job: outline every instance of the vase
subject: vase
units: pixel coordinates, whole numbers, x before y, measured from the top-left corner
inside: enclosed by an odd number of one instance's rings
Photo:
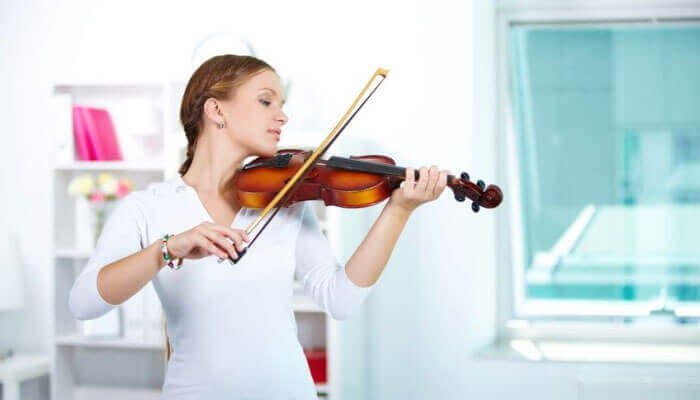
[[[76,198],[75,219],[75,247],[82,250],[93,250],[102,232],[102,230],[114,206],[115,201],[91,202],[83,196]]]
[[[75,240],[75,248],[81,250],[92,250],[94,247],[94,238],[95,234],[94,229],[94,213],[91,208],[89,200],[82,196],[78,196],[75,201],[75,222],[74,226]]]
[[[100,237],[105,224],[114,206],[114,201],[108,200],[107,201],[97,202],[90,202],[93,213],[93,242],[94,246],[98,241]]]

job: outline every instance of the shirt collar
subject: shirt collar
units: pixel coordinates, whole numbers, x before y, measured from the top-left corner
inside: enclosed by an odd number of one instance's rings
[[[184,182],[184,181],[179,173],[177,173],[171,178],[170,178],[168,182],[170,187],[174,190],[174,192],[178,194],[183,193],[190,187]]]

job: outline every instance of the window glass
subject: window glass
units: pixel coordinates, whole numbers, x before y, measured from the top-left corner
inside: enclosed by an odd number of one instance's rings
[[[519,198],[523,231],[523,284],[526,299],[564,299],[618,301],[647,301],[661,298],[673,303],[700,301],[700,27],[696,25],[618,26],[572,27],[512,26],[509,31],[509,76],[518,160]]]

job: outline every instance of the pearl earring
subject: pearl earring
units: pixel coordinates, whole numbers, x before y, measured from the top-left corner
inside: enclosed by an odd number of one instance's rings
[[[221,121],[219,125],[220,129],[223,129],[225,126],[225,122],[223,121]]]

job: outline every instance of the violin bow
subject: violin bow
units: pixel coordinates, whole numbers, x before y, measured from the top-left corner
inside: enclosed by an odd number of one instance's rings
[[[238,258],[234,259],[230,256],[228,257],[229,261],[235,264],[239,261],[256,240],[279,210],[297,189],[299,185],[317,163],[321,157],[373,94],[385,79],[388,73],[388,69],[378,68],[372,76],[346,112],[328,135],[307,159],[304,163],[294,175],[269,203],[255,220],[251,222],[245,230],[246,234],[250,234],[267,214],[274,209],[273,213],[253,238],[246,248],[239,252],[237,250]],[[358,107],[358,104],[377,77],[382,77]],[[219,262],[224,261],[221,258]],[[355,108],[355,112],[351,113]]]

